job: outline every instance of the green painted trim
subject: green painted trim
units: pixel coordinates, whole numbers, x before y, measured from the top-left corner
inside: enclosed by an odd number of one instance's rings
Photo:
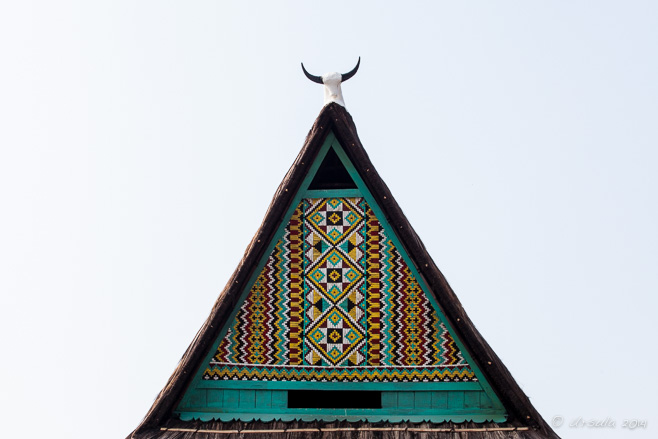
[[[224,421],[241,420],[247,422],[258,420],[266,422],[274,420],[289,421],[297,420],[308,421],[313,421],[319,418],[325,421],[345,420],[351,422],[365,421],[370,422],[377,422],[386,421],[395,423],[400,422],[445,422],[450,421],[458,423],[471,421],[476,423],[491,422],[504,422],[508,419],[505,414],[495,410],[489,410],[474,414],[468,410],[435,410],[431,414],[411,413],[409,409],[395,410],[355,410],[349,414],[344,410],[311,410],[297,409],[279,413],[271,413],[266,410],[258,411],[254,409],[247,412],[226,413],[216,412],[173,412],[184,421],[199,420],[208,422],[215,420]]]
[[[333,189],[329,190],[308,190],[304,191],[302,198],[339,198],[362,197],[362,192],[358,189]]]
[[[234,380],[220,380],[216,381],[208,380],[204,380],[195,388],[199,389],[265,389],[272,390],[276,389],[285,390],[296,390],[300,389],[319,390],[355,390],[356,387],[360,390],[403,391],[484,391],[479,382],[425,382],[421,383],[417,382],[401,383],[381,383],[361,382],[357,383],[345,382],[306,382],[284,381],[256,381]]]

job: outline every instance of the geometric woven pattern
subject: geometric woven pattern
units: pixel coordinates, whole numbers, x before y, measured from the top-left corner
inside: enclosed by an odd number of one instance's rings
[[[204,379],[256,379],[267,380],[393,382],[416,381],[476,381],[475,376],[419,284],[372,210],[362,198],[323,198],[302,200],[247,296],[204,374]]]
[[[366,357],[365,351],[367,331],[366,313],[365,250],[365,202],[361,199],[326,199],[304,200],[304,279],[305,308],[304,323],[304,364],[323,366],[348,366],[363,365]]]

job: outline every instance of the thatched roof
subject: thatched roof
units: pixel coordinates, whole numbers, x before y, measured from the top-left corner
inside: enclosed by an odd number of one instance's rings
[[[435,431],[419,432],[408,428],[420,428],[408,423],[406,431],[318,431],[277,433],[279,437],[293,438],[310,437],[390,438],[405,437],[410,433],[441,437],[495,438],[500,437],[529,438],[554,438],[558,437],[537,412],[504,365],[470,320],[457,297],[427,251],[388,188],[375,169],[359,139],[352,118],[344,107],[334,103],[324,107],[307,136],[304,146],[276,192],[263,221],[235,271],[217,300],[208,318],[183,356],[178,366],[140,425],[129,437],[137,439],[156,438],[200,438],[229,437],[226,433],[192,433],[196,430],[259,430],[313,428],[337,423],[312,423],[312,427],[295,427],[307,423],[251,422],[248,426],[243,422],[226,423],[218,422],[185,422],[173,420],[173,411],[234,308],[239,306],[238,300],[243,289],[266,249],[329,132],[332,131],[370,191],[433,294],[455,332],[496,393],[508,412],[508,420],[505,424],[424,424]],[[469,425],[473,428],[498,428],[491,431],[464,431],[460,433],[443,432],[439,429],[465,428]],[[500,428],[517,428],[521,431],[509,432]]]
[[[193,421],[189,422],[170,420],[162,427],[145,431],[137,436],[141,439],[249,439],[265,438],[280,439],[303,439],[311,437],[315,439],[402,439],[412,436],[422,439],[428,438],[462,439],[537,439],[557,436],[547,436],[541,431],[526,427],[514,426],[510,424],[482,423],[413,423],[352,423],[344,421],[328,422],[262,422],[258,421],[210,422]]]

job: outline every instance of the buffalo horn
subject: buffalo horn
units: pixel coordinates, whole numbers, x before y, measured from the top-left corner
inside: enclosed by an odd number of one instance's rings
[[[301,68],[302,66],[303,71],[307,78],[314,82],[319,84],[323,84],[323,81],[321,77],[319,76],[311,75],[305,68],[302,62],[301,64]]]
[[[344,82],[351,78],[357,71],[359,67],[360,63],[360,56],[355,67],[350,71],[348,73],[342,74],[342,82]]]

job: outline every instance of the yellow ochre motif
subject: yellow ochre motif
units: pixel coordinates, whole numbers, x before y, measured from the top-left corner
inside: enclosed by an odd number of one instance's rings
[[[475,376],[430,300],[373,210],[362,197],[302,199],[253,285],[204,374],[204,379],[222,379],[388,381],[472,381]]]

